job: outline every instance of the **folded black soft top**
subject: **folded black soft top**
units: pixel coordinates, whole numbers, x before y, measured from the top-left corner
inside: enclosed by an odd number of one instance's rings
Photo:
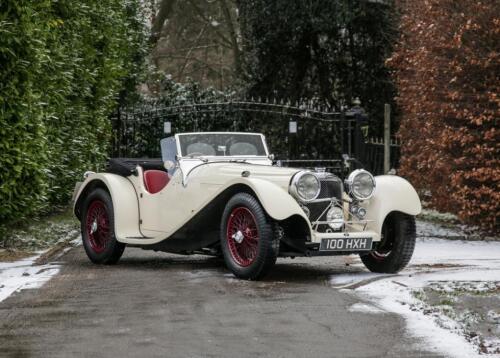
[[[106,172],[124,176],[137,175],[135,170],[138,165],[142,167],[145,170],[149,170],[153,169],[165,171],[163,161],[158,158],[139,158],[141,159],[133,158],[109,158],[107,163]]]

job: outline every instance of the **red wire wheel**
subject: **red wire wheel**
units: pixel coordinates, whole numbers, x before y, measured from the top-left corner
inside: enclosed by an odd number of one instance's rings
[[[377,251],[373,251],[370,253],[373,258],[378,261],[383,261],[390,253],[391,252],[383,253],[383,252],[381,253]]]
[[[380,247],[376,250],[371,252],[370,255],[377,261],[381,262],[385,260],[391,253],[392,248],[394,240],[394,230],[390,227],[389,223],[384,223],[382,231],[383,237],[382,242],[381,240]]]
[[[247,207],[237,207],[232,210],[227,223],[227,227],[226,238],[231,256],[236,263],[241,266],[244,267],[250,266],[256,259],[258,255],[259,232],[258,232],[256,220],[252,212]]]
[[[95,200],[90,203],[87,213],[86,222],[86,228],[88,240],[91,248],[94,252],[98,254],[103,252],[110,241],[111,240],[110,223],[108,212],[104,203],[100,200]]]

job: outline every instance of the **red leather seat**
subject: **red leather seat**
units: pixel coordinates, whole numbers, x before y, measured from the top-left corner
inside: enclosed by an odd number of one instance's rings
[[[148,192],[152,194],[158,193],[160,191],[169,183],[170,177],[168,173],[164,171],[158,170],[146,170],[144,173],[144,181],[145,187]]]

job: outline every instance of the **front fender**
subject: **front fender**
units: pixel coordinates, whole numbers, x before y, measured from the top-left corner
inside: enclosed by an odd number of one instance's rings
[[[277,185],[267,180],[256,178],[249,178],[239,183],[248,185],[253,190],[267,214],[272,218],[278,221],[281,221],[294,215],[298,215],[309,221],[297,202],[290,194]]]
[[[98,187],[106,189],[109,193],[112,199],[114,214],[114,228],[116,238],[120,241],[128,237],[143,237],[140,231],[139,224],[139,209],[137,195],[133,185],[127,178],[115,174],[107,173],[91,173],[78,189],[74,198],[74,211],[81,220],[82,213],[79,214],[84,198],[94,189]]]
[[[400,177],[392,175],[384,175],[375,177],[376,183],[376,187],[374,195],[370,200],[366,201],[361,204],[367,211],[366,220],[374,220],[368,224],[368,228],[381,235],[383,223],[388,214],[394,211],[398,211],[413,216],[418,215],[422,209],[420,200],[416,191],[408,181]]]
[[[294,217],[294,220],[302,221],[302,226],[309,237],[313,236],[311,225],[309,220],[295,199],[286,191],[280,186],[270,181],[258,178],[239,178],[231,182],[230,186],[243,184],[251,189],[261,204],[263,208],[270,217],[278,221],[282,221]]]

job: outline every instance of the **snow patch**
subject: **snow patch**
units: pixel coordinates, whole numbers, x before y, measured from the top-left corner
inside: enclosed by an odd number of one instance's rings
[[[487,314],[487,319],[497,324],[498,326],[498,332],[496,333],[500,333],[500,310],[497,312],[493,310],[489,310]]]
[[[438,238],[442,237],[453,238],[464,238],[466,235],[462,232],[458,230],[437,224],[425,221],[417,220],[416,223],[417,235],[420,237],[431,237]]]
[[[391,281],[387,280],[383,280],[355,289],[362,297],[375,300],[379,306],[387,311],[398,314],[405,318],[408,332],[412,336],[416,338],[419,343],[420,348],[442,354],[446,356],[459,358],[460,357],[468,358],[478,356],[477,350],[463,337],[447,329],[439,327],[434,321],[434,317],[421,314],[423,313],[414,307],[422,303],[411,295],[410,290]],[[454,324],[452,320],[448,319],[447,325],[451,328]]]
[[[460,324],[436,310],[431,309],[419,299],[418,293],[426,287],[445,292],[462,292],[485,293],[493,291],[500,286],[500,242],[449,240],[430,238],[419,238],[409,267],[397,275],[383,275],[366,272],[352,273],[330,276],[330,284],[345,291],[355,292],[361,299],[371,302],[376,309],[401,315],[405,320],[408,334],[416,338],[418,348],[451,357],[472,357],[485,356],[479,354],[479,347],[467,339]],[[350,307],[349,311],[369,313],[370,305],[358,304]],[[499,313],[494,309],[489,312],[487,319],[497,323]],[[485,342],[486,346],[494,347],[498,343],[495,338],[489,337]],[[351,267],[363,268],[361,261],[357,257]],[[429,228],[430,235],[436,233],[435,229]],[[492,354],[487,357],[500,357]]]
[[[0,302],[4,300],[14,293],[26,289],[40,288],[51,278],[58,273],[60,269],[60,265],[52,264],[33,266],[34,263],[41,254],[14,262],[0,262]]]
[[[475,266],[487,268],[492,267],[500,268],[500,242],[488,241],[472,241],[435,239],[418,239],[416,245],[414,254],[410,265],[425,264],[456,264],[464,266]]]
[[[390,275],[381,274],[366,272],[359,272],[357,273],[353,273],[333,275],[330,278],[330,284],[337,288],[342,288],[346,287],[365,281],[374,280],[379,278],[383,278]]]
[[[352,305],[348,308],[349,313],[350,312],[368,313],[371,314],[381,314],[386,312],[372,305],[364,303],[357,303]]]
[[[465,292],[481,293],[485,293],[497,290],[500,292],[500,282],[482,281],[476,280],[478,281],[442,281],[432,282],[427,286],[434,291],[442,293]]]

